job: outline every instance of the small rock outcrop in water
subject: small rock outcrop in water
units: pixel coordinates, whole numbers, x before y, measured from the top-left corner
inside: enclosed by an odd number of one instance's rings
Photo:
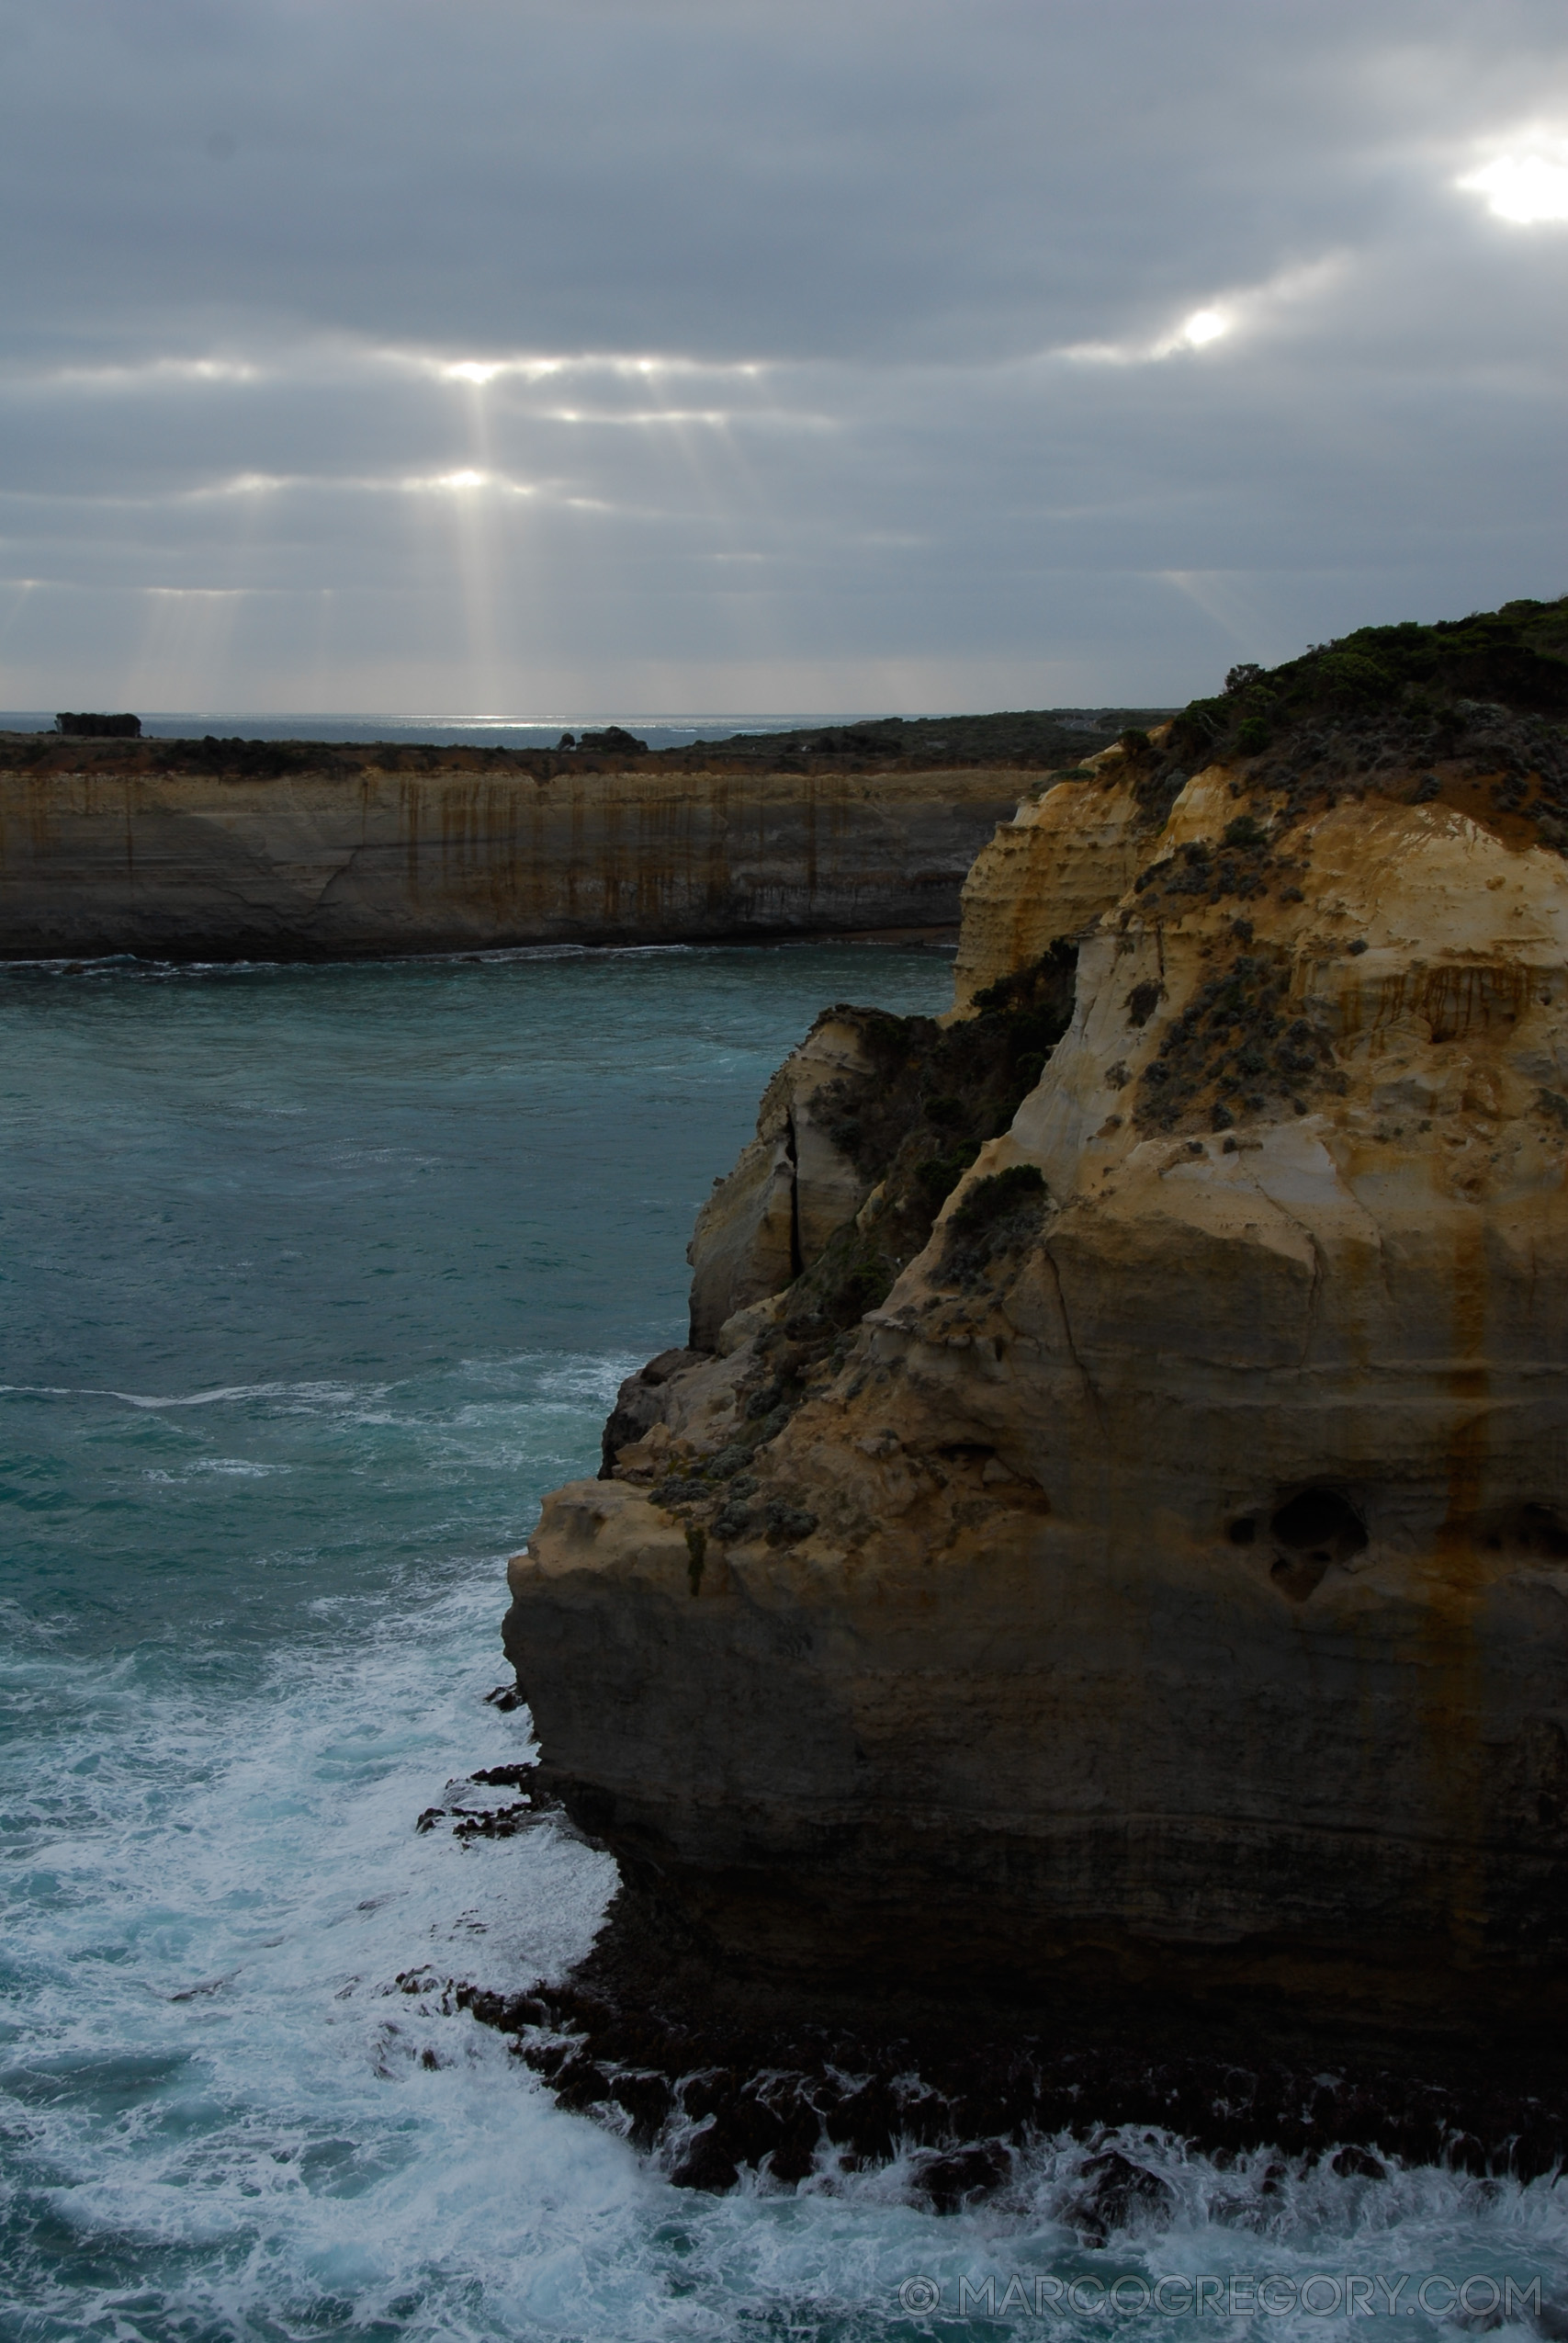
[[[626,1413],[606,1478],[558,1490],[513,1575],[507,1633],[554,1784],[642,1885],[753,1974],[1014,1995],[1034,2005],[1168,1994],[1409,2027],[1538,2019],[1562,2008],[1568,1965],[1568,607],[1527,604],[1450,628],[1380,628],[1232,687],[1025,801],[968,880],[954,1023],[832,1010],[773,1082],[753,1145],[705,1211],[694,1243],[693,1346]]]

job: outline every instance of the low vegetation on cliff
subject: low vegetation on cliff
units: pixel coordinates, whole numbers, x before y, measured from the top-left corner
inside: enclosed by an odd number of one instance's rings
[[[1101,707],[1007,711],[983,715],[859,719],[851,724],[802,727],[786,732],[739,733],[720,741],[697,742],[694,747],[773,763],[818,758],[886,762],[896,759],[931,766],[953,762],[1015,764],[1025,769],[1071,767],[1079,757],[1107,744],[1127,730],[1156,724],[1172,710]]]
[[[1364,628],[1270,670],[1247,662],[1231,669],[1223,694],[1192,701],[1173,719],[1157,754],[1145,740],[1128,743],[1143,763],[1138,789],[1148,818],[1156,827],[1196,763],[1235,764],[1293,821],[1339,790],[1404,776],[1412,802],[1435,802],[1455,780],[1484,775],[1492,779],[1496,810],[1527,813],[1548,843],[1568,842],[1568,596],[1548,603],[1524,599],[1461,620]]]

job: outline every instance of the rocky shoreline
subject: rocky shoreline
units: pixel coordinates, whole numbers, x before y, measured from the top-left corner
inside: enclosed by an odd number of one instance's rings
[[[861,2172],[886,2171],[907,2201],[941,2213],[1006,2197],[1026,2168],[1055,2157],[1063,2169],[1058,2216],[1091,2247],[1117,2229],[1166,2226],[1178,2208],[1162,2167],[1174,2142],[1248,2173],[1263,2205],[1290,2180],[1319,2169],[1342,2179],[1382,2179],[1391,2167],[1427,2165],[1525,2184],[1568,2163],[1568,2055],[1533,2032],[1416,2040],[1375,2027],[1335,2038],[1299,2021],[1247,2024],[1156,1993],[1138,2005],[1087,1993],[1041,2012],[970,1992],[893,1994],[874,2012],[863,1992],[805,1990],[726,1961],[646,1884],[623,1883],[589,1954],[565,1979],[507,1994],[421,1968],[400,1975],[396,1986],[427,2013],[465,2014],[496,2032],[559,2103],[623,2134],[678,2187],[723,2192],[749,2174],[766,2186],[834,2186]],[[564,1822],[560,1805],[536,1765],[482,1770],[419,1818],[421,1831],[448,1826],[468,1843]]]

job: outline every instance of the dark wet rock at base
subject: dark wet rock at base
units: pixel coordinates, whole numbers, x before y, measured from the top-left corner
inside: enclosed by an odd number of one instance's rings
[[[1177,2209],[1171,2185],[1127,2147],[1129,2133],[1186,2141],[1222,2162],[1272,2148],[1277,2157],[1258,2185],[1265,2198],[1296,2170],[1323,2164],[1339,2179],[1383,2179],[1390,2161],[1531,2179],[1559,2169],[1568,2156],[1568,2055],[1528,2039],[1334,2042],[1273,2026],[1254,2035],[1187,2007],[1153,2003],[1133,2020],[1122,2006],[1035,2009],[897,1998],[876,2012],[844,1997],[807,1996],[718,1962],[680,1919],[637,1890],[622,1890],[591,1953],[566,1980],[511,1997],[461,1983],[447,1985],[440,2005],[500,2031],[563,2106],[610,2122],[683,2188],[724,2191],[750,2170],[778,2185],[901,2162],[910,2200],[946,2213],[1008,2190],[1021,2153],[1066,2137],[1090,2145],[1059,2212],[1085,2245],[1168,2224]],[[432,1989],[426,1971],[404,1989]]]
[[[1168,2184],[1148,2168],[1136,2164],[1119,2150],[1110,2150],[1091,2159],[1085,2167],[1081,2182],[1066,2210],[1082,2243],[1102,2245],[1112,2231],[1136,2226],[1167,2226],[1175,2210],[1175,2196]]]
[[[970,2146],[918,2164],[915,2185],[937,2213],[953,2213],[995,2191],[1011,2174],[1011,2158],[998,2143]]]
[[[449,1819],[455,1838],[465,1844],[478,1839],[510,1839],[549,1817],[561,1815],[560,1802],[542,1779],[536,1764],[522,1763],[479,1770],[460,1781],[448,1782],[443,1802],[422,1810],[413,1827],[418,1834],[426,1835]],[[511,1788],[523,1794],[513,1802],[500,1807],[473,1805],[470,1801],[475,1789]]]

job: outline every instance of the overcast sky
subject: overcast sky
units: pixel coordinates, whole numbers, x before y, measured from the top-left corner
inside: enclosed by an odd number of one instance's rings
[[[1185,699],[1242,656],[1272,662],[1361,622],[1440,616],[1567,588],[1568,8],[1545,0],[0,0],[0,706],[517,716],[897,711]]]

